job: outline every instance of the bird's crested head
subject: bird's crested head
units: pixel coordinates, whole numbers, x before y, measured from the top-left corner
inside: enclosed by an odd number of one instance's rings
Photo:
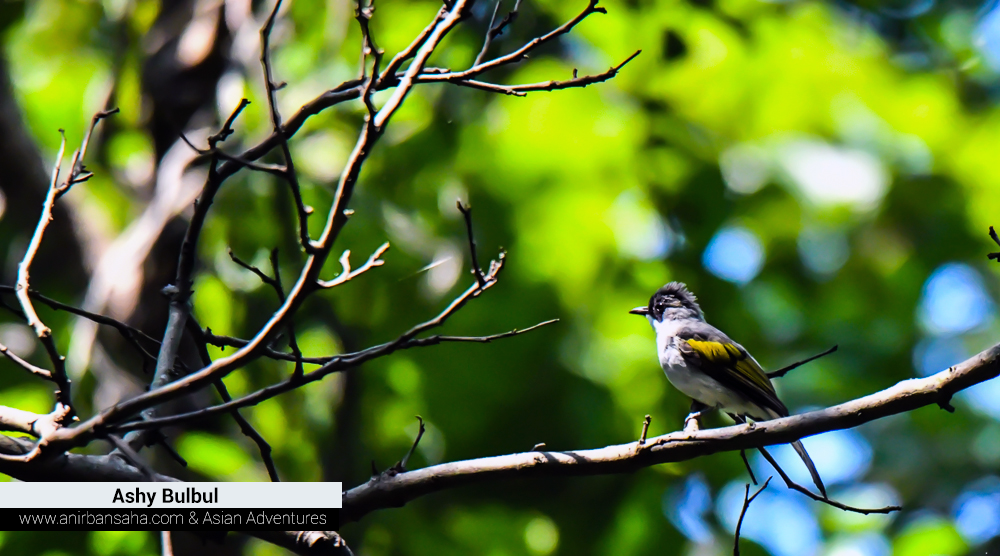
[[[662,287],[653,294],[647,306],[633,309],[629,312],[633,314],[645,315],[655,322],[661,322],[665,320],[676,320],[693,318],[703,320],[704,316],[695,296],[689,291],[684,283],[678,282],[670,282]]]

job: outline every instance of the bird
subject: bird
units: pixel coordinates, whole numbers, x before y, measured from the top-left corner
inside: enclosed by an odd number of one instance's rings
[[[720,408],[738,422],[746,422],[746,417],[758,422],[788,416],[790,412],[777,396],[774,386],[761,366],[745,348],[731,339],[722,331],[707,322],[694,294],[682,282],[669,282],[651,296],[648,305],[631,309],[628,313],[645,316],[655,331],[657,355],[661,366],[671,384],[681,392],[693,400],[690,413],[685,420],[685,429],[707,411]],[[823,497],[827,497],[825,486],[813,462],[800,441],[790,443],[808,469],[813,480]]]

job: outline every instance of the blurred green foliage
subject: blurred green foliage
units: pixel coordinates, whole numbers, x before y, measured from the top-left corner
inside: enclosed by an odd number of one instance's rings
[[[400,353],[243,411],[270,442],[283,480],[342,480],[348,489],[399,460],[411,444],[420,414],[429,428],[410,466],[528,450],[539,441],[558,451],[634,441],[645,413],[653,416],[651,435],[679,429],[689,401],[670,387],[657,365],[649,324],[626,313],[668,280],[683,280],[698,294],[706,315],[772,369],[839,343],[839,351],[776,381],[792,411],[843,402],[918,375],[928,350],[951,341],[942,368],[995,342],[999,330],[990,302],[1000,290],[986,231],[1000,213],[1000,112],[995,101],[998,81],[977,41],[992,6],[933,4],[906,17],[891,16],[898,3],[608,0],[608,15],[593,15],[561,42],[491,80],[520,84],[600,72],[641,48],[644,52],[610,82],[582,89],[509,97],[439,85],[416,88],[365,166],[352,207],[356,212],[337,246],[360,261],[385,240],[392,242],[386,265],[308,302],[297,320],[300,346],[308,356],[329,355],[386,341],[437,312],[471,280],[464,227],[454,199],[471,201],[482,261],[506,249],[509,262],[499,284],[447,322],[446,334],[486,335],[559,317],[560,324],[487,345],[450,344]],[[371,515],[341,531],[360,555],[724,554],[731,550],[730,506],[711,501],[701,518],[709,537],[699,537],[667,517],[686,479],[700,476],[715,501],[735,481],[741,496],[745,472],[736,454],[722,454],[623,476],[520,481],[460,488]],[[12,7],[3,40],[16,95],[31,133],[51,161],[63,127],[72,146],[111,90],[120,109],[88,164],[97,176],[66,198],[98,247],[118,235],[144,210],[150,193],[141,185],[156,163],[140,83],[143,41],[160,8],[154,0],[41,0]],[[830,492],[852,504],[902,502],[905,511],[890,517],[853,516],[801,500],[818,536],[803,554],[897,556],[978,554],[1000,547],[996,540],[959,534],[962,495],[1000,466],[1000,423],[974,396],[957,398],[955,415],[928,408],[860,427],[872,462]],[[228,260],[226,248],[265,269],[270,248],[281,247],[282,274],[289,283],[300,263],[287,187],[268,175],[242,172],[224,184],[202,238],[193,314],[216,333],[249,337],[277,305],[274,292]],[[359,33],[346,0],[291,1],[275,35],[274,62],[283,114],[357,73]],[[334,184],[358,131],[364,107],[353,101],[312,117],[291,143],[315,235],[320,229]],[[174,439],[192,474],[214,480],[265,480],[256,449],[228,419],[218,419]],[[238,37],[253,35],[269,6],[252,3],[258,19],[233,32],[236,57],[219,85],[217,116],[225,118],[243,95],[252,101],[226,145],[232,153],[265,137],[270,128],[256,55]],[[929,276],[946,263],[962,263],[985,286],[984,316],[973,326],[941,334],[919,312]],[[136,533],[65,534],[7,533],[0,536],[4,554],[156,554],[156,536]],[[407,44],[439,8],[431,1],[380,1],[372,24],[376,40],[391,55]],[[492,52],[508,51],[578,13],[584,1],[526,0],[514,27],[495,41]],[[467,67],[478,52],[492,6],[483,3],[431,60],[436,66]],[[46,387],[4,361],[0,403],[43,412],[52,401]],[[225,380],[235,397],[287,376],[292,365],[260,360]],[[47,295],[79,304],[87,279],[36,267]],[[83,415],[94,411],[95,377],[87,374],[75,393]],[[65,314],[44,312],[65,353],[72,322]],[[785,553],[761,538],[743,540],[744,554]],[[752,263],[756,251],[758,267],[712,268],[729,257]],[[246,554],[281,553],[254,540],[243,547]],[[5,314],[4,338],[19,329]],[[28,230],[3,249],[16,253]],[[324,278],[340,271],[333,256]]]

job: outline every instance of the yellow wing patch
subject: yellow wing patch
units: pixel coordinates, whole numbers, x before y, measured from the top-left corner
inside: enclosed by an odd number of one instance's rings
[[[689,339],[685,341],[699,354],[702,359],[712,364],[720,366],[750,381],[772,395],[776,392],[774,388],[763,369],[750,357],[745,355],[735,344]]]

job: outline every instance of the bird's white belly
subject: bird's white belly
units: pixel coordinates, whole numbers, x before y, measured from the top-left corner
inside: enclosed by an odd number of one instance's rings
[[[677,347],[665,346],[660,352],[660,363],[670,383],[682,393],[710,407],[719,408],[736,414],[755,415],[760,414],[760,409],[740,395],[710,377],[702,372],[690,369]]]

